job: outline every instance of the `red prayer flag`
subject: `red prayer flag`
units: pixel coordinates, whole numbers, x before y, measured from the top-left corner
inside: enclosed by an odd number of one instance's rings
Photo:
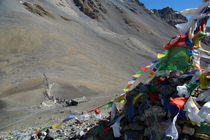
[[[157,95],[152,93],[153,92],[148,92],[148,93],[150,97],[150,102],[152,103],[156,101],[157,99],[158,101],[158,96]]]
[[[168,78],[160,78],[160,81],[155,82],[155,86],[156,85],[162,84],[161,83],[166,81],[170,79]]]
[[[99,107],[95,109],[95,114],[99,114],[100,112],[100,107]]]
[[[179,113],[183,107],[186,103],[189,97],[180,97],[174,98],[174,99],[170,97],[170,102],[172,105],[176,105],[179,109]]]
[[[35,131],[32,133],[37,134],[38,134],[42,132],[41,130],[39,131]]]
[[[144,67],[143,66],[142,71],[146,71],[150,68],[148,67]]]
[[[91,110],[87,112],[87,114],[93,112],[95,110]]]
[[[130,87],[134,84],[130,84],[126,87]]]
[[[102,134],[106,134],[111,128],[110,126],[108,127],[102,131]]]
[[[205,72],[206,70],[205,69],[201,69],[201,71]]]

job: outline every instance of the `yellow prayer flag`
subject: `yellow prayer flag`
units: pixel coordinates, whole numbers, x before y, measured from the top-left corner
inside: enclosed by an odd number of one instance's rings
[[[120,102],[123,100],[124,100],[124,95],[122,96],[117,97],[114,101],[119,103]]]
[[[144,93],[141,93],[134,98],[132,103],[135,104],[136,102]]]
[[[93,137],[94,136],[90,137],[86,140],[94,140]]]
[[[63,123],[59,123],[61,124],[56,124],[52,125],[52,128],[55,129],[61,126],[62,126]]]
[[[13,140],[18,138],[12,137],[7,140]]]
[[[198,122],[190,121],[193,126],[195,125],[200,126],[200,122]]]
[[[126,88],[122,90],[124,90],[124,92],[130,91],[128,90],[130,89]]]
[[[166,56],[166,54],[164,54],[158,53],[157,58],[159,59]]]
[[[137,78],[141,76],[141,74],[137,74],[133,75],[133,77]]]
[[[119,102],[122,104],[123,104],[127,101],[124,99]]]
[[[149,74],[148,77],[149,78],[150,78],[154,75]]]

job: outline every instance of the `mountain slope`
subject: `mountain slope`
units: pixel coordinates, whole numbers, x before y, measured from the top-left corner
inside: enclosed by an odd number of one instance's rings
[[[142,67],[149,64],[152,60],[156,59],[156,54],[163,51],[162,45],[168,42],[171,36],[177,35],[177,31],[172,27],[162,21],[154,15],[149,12],[141,3],[135,0],[81,0],[77,1],[73,0],[30,0],[20,1],[16,0],[12,1],[2,0],[0,2],[0,104],[0,108],[5,111],[10,110],[23,109],[24,107],[39,104],[43,99],[43,86],[44,84],[42,74],[46,73],[50,80],[57,82],[52,92],[57,97],[73,98],[84,96],[92,96],[108,95],[113,96],[113,94],[120,93],[131,76]],[[94,102],[89,104],[95,104]]]

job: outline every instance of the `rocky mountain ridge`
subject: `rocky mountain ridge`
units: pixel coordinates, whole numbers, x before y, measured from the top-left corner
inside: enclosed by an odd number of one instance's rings
[[[165,22],[174,27],[175,27],[176,24],[185,23],[188,21],[187,18],[176,11],[175,11],[171,8],[169,7],[164,8],[159,10],[155,9],[150,10],[155,14],[155,15],[159,17]]]
[[[177,24],[186,23],[188,21],[186,17],[182,15],[178,12],[173,10],[172,8],[168,7],[162,9],[156,10],[158,9],[152,9],[151,12],[162,20],[162,21],[167,23],[175,28],[176,28],[175,25]],[[208,46],[210,45],[210,37],[207,37],[203,38],[202,42]],[[210,27],[207,27],[207,32],[209,32],[210,31]]]

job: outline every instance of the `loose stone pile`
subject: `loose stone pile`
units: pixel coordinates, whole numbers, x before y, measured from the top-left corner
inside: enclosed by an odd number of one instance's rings
[[[195,71],[187,74],[179,71],[174,71],[167,74],[160,75],[153,78],[149,83],[145,84],[141,83],[132,90],[123,96],[126,98],[126,103],[124,107],[120,113],[116,112],[115,121],[111,121],[109,126],[111,126],[112,131],[106,134],[99,133],[98,137],[94,137],[94,140],[97,139],[111,140],[116,138],[124,140],[146,140],[151,139],[153,140],[166,139],[167,133],[169,133],[168,136],[173,137],[179,134],[178,139],[182,140],[183,139],[193,139],[197,140],[201,139],[210,140],[210,104],[209,106],[210,91],[208,87],[209,85],[209,77],[202,77],[203,74],[197,73]],[[177,133],[171,128],[172,135],[167,130],[172,123],[174,116],[179,112],[179,114],[175,126],[177,130]],[[180,109],[173,102],[176,98],[180,98],[187,99],[181,108]],[[198,117],[201,116],[201,121],[194,122],[196,116]],[[194,110],[188,106],[190,103],[193,107],[193,103],[195,103]],[[201,113],[204,108],[206,108],[204,111],[206,115],[201,114]],[[184,87],[186,87],[186,93],[184,93]],[[199,108],[200,109],[200,115],[199,113]]]

